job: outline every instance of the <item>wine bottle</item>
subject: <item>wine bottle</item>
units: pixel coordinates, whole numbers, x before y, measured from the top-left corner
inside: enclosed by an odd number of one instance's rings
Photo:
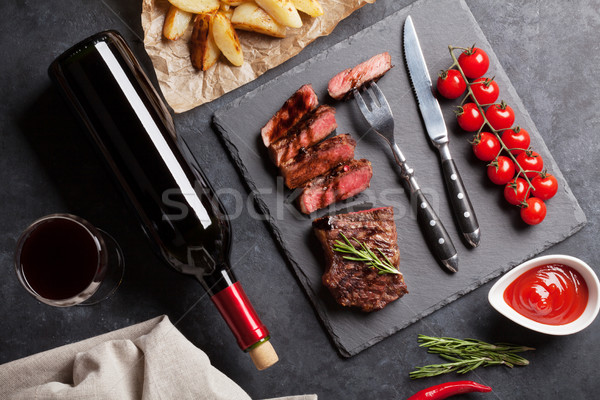
[[[116,31],[105,31],[89,37],[60,55],[49,67],[49,74],[85,127],[126,197],[138,216],[143,229],[167,263],[180,272],[197,278],[206,290],[233,333],[241,349],[249,352],[258,369],[264,369],[277,361],[277,356],[269,341],[269,332],[260,320],[230,267],[231,228],[225,209],[186,145],[176,138],[174,125],[170,114],[122,36]]]

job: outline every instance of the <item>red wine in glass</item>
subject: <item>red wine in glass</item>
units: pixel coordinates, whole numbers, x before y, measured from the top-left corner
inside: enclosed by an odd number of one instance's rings
[[[94,304],[109,297],[116,289],[121,281],[123,273],[123,261],[119,247],[112,237],[81,218],[70,214],[52,214],[36,221],[27,228],[19,239],[15,256],[15,265],[18,278],[29,293],[40,301],[50,305],[63,307],[79,304],[85,305]]]

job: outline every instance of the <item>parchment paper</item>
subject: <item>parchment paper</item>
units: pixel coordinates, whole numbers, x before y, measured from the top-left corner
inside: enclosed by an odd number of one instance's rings
[[[144,33],[144,42],[145,48],[152,61],[159,84],[166,101],[176,113],[184,112],[210,101],[255,79],[268,70],[284,62],[300,52],[307,45],[320,36],[325,36],[332,32],[336,25],[354,11],[368,3],[374,3],[376,0],[320,0],[325,15],[315,18],[300,13],[303,20],[303,27],[296,29],[288,28],[286,38],[280,39],[250,32],[238,31],[244,53],[245,63],[240,67],[234,67],[222,57],[216,65],[204,72],[196,70],[190,62],[189,41],[192,31],[191,24],[184,36],[176,41],[165,39],[162,34],[164,19],[170,4],[167,0],[143,0],[141,20]]]

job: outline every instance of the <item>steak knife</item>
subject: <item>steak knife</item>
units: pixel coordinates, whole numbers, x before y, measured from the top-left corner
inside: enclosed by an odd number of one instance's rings
[[[403,39],[404,55],[412,85],[415,92],[420,111],[424,121],[427,133],[431,141],[438,151],[440,158],[445,183],[448,191],[453,212],[458,226],[467,243],[474,248],[480,244],[480,228],[473,208],[456,165],[450,153],[448,133],[439,103],[433,94],[432,83],[412,19],[409,15],[405,20]]]

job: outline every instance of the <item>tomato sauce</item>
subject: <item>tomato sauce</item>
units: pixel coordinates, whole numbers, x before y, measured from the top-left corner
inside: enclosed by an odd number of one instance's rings
[[[503,296],[507,304],[520,314],[537,322],[550,325],[564,325],[577,319],[584,312],[588,299],[588,289],[585,281],[581,275],[571,267],[561,264],[547,264],[530,270],[522,274],[505,289]]]

